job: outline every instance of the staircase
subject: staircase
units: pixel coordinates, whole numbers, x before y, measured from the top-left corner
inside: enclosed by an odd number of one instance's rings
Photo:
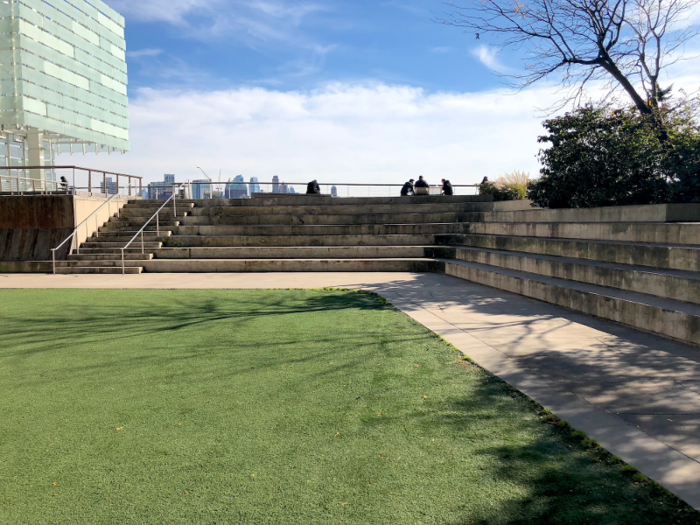
[[[445,263],[446,274],[569,308],[581,312],[700,346],[700,222],[658,223],[632,221],[599,222],[605,218],[595,217],[598,222],[573,222],[581,219],[581,210],[531,210],[512,214],[486,213],[482,222],[469,224],[462,234],[436,234],[436,243],[442,246],[436,253]],[[560,222],[544,222],[555,215]],[[508,222],[498,222],[507,216]],[[700,214],[700,205],[694,211]]]
[[[126,273],[273,272],[438,272],[508,291],[700,346],[700,205],[605,208],[586,210],[543,210],[493,211],[499,206],[480,197],[333,198],[322,196],[260,196],[247,200],[177,201],[177,217],[170,206],[160,213],[160,233],[152,223],[145,232],[143,246],[139,237],[126,252]],[[122,273],[121,250],[161,205],[162,201],[132,201],[64,262],[60,260],[57,273]]]
[[[462,234],[471,221],[478,221],[493,205],[484,198],[476,196],[336,199],[324,196],[259,196],[249,200],[177,201],[177,218],[169,206],[159,214],[160,234],[153,221],[145,231],[143,247],[140,238],[129,247],[125,256],[126,273],[157,272],[163,273],[230,272],[341,272],[350,271],[383,272],[422,272],[443,271],[444,263],[435,259],[435,234]],[[132,201],[122,209],[119,217],[114,217],[65,261],[58,262],[57,273],[122,273],[121,250],[162,204],[162,201]]]

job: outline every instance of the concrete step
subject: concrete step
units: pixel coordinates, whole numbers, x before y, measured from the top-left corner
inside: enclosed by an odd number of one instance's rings
[[[134,238],[135,233],[128,235],[118,235],[104,232],[98,237],[95,236],[88,238],[86,242],[127,242]],[[145,242],[161,242],[171,235],[161,235],[159,236],[155,233],[151,234],[147,234],[143,237]],[[133,243],[141,243],[141,235],[139,235]]]
[[[416,204],[406,203],[359,205],[351,204],[318,206],[320,205],[294,206],[259,205],[251,206],[198,206],[191,210],[190,216],[213,216],[218,217],[256,215],[290,215],[297,216],[320,215],[367,215],[425,213],[473,213],[476,220],[482,218],[484,213],[491,210],[493,203],[485,203],[421,203]]]
[[[56,274],[121,274],[123,273],[128,275],[137,274],[142,274],[143,268],[139,267],[127,267],[122,272],[122,268],[110,267],[67,267],[63,268],[56,268]]]
[[[124,206],[123,209],[145,209],[154,210],[150,213],[155,213],[156,210],[163,206],[164,201],[131,201]],[[190,209],[195,207],[195,201],[190,200],[186,201],[178,199],[176,203],[177,207],[183,206],[183,208]],[[172,210],[172,201],[168,205]]]
[[[430,246],[304,246],[292,247],[276,246],[272,247],[262,246],[263,247],[173,248],[164,248],[153,251],[154,258],[159,259],[258,259],[364,259],[387,258],[435,258],[435,248]]]
[[[182,226],[237,225],[357,225],[380,224],[452,223],[477,221],[484,214],[478,213],[452,212],[442,213],[431,212],[427,213],[365,214],[338,214],[308,215],[291,212],[287,214],[267,215],[213,215],[189,216],[181,220]]]
[[[700,305],[700,273],[625,265],[569,258],[476,248],[455,248],[453,257],[459,260],[541,275],[652,295]],[[437,256],[445,256],[438,251]]]
[[[138,232],[138,230],[120,230],[116,229],[112,230],[105,228],[100,228],[100,239],[103,235],[105,236],[120,237],[124,237],[133,238]],[[174,227],[170,227],[173,229],[164,229],[159,232],[155,232],[155,228],[152,230],[145,230],[144,233],[146,236],[161,237],[168,237],[172,235]]]
[[[111,222],[100,228],[99,229],[100,234],[105,233],[105,234],[122,235],[135,235],[140,228],[135,228],[125,223]],[[177,225],[161,225],[159,227],[161,236],[169,236],[177,229]],[[156,227],[154,223],[148,225],[148,233],[155,233]]]
[[[492,197],[487,195],[457,196],[445,196],[433,195],[429,196],[395,197],[355,197],[347,198],[343,197],[335,198],[327,196],[308,196],[304,195],[288,196],[278,196],[274,197],[263,194],[256,196],[252,199],[232,199],[229,204],[243,207],[250,206],[292,206],[325,205],[339,206],[356,205],[362,206],[388,204],[409,204],[456,203],[477,203],[484,202],[492,204]],[[197,206],[204,206],[208,201],[197,201]],[[396,188],[397,195],[401,188]]]
[[[256,273],[275,272],[415,272],[419,273],[430,272],[442,272],[444,268],[444,262],[433,259],[419,258],[405,258],[395,259],[382,258],[378,259],[277,259],[273,260],[265,259],[254,260],[250,259],[239,260],[225,259],[221,260],[211,259],[156,259],[142,263],[146,272],[163,273],[241,273],[252,272]]]
[[[599,223],[658,222],[662,223],[685,222],[700,222],[700,204],[660,204],[656,205],[614,206],[584,209],[536,209],[494,211],[486,216],[485,220],[489,222],[511,222],[530,223],[534,222],[555,223]]]
[[[124,230],[132,230],[136,231],[145,225],[149,218],[143,217],[138,218],[113,218],[102,227],[109,229]],[[178,219],[171,218],[167,219],[161,218],[159,222],[160,228],[167,229],[171,229],[180,225],[182,218]],[[149,222],[148,227],[150,229],[156,227],[156,220],[154,220]]]
[[[137,218],[146,220],[151,218],[155,216],[157,209],[152,210],[141,208],[133,208],[131,209],[122,209],[119,215],[122,218]],[[190,212],[189,210],[179,209],[175,212],[172,207],[162,209],[158,214],[159,218],[168,220],[169,219],[184,217],[188,216]]]
[[[180,226],[176,233],[176,237],[189,236],[279,236],[315,235],[407,235],[459,233],[466,231],[467,225],[458,223],[420,223],[418,224],[374,224],[337,226],[327,225],[297,225],[287,226],[271,225],[249,226]]]
[[[253,236],[173,236],[164,240],[163,247],[195,248],[200,247],[241,247],[264,246],[276,247],[283,246],[401,246],[432,245],[436,236],[432,234],[408,235],[391,235],[297,235],[265,236],[261,235]]]
[[[118,255],[121,258],[122,249],[115,247],[87,247],[81,246],[80,251],[80,255],[108,256],[108,258],[113,258]],[[125,257],[131,254],[137,254],[142,255],[142,249],[140,245],[138,247],[134,245],[125,250]],[[159,248],[146,248],[144,256],[152,253]]]
[[[670,244],[700,245],[700,223],[647,223],[639,222],[617,223],[505,223],[481,222],[469,225],[468,233],[479,235],[501,235],[546,238],[560,238],[582,240],[602,240],[620,242],[632,242]]]
[[[587,314],[696,345],[700,345],[700,306],[649,295],[560,279],[470,262],[443,260],[445,264],[445,273],[463,279],[564,307]]]
[[[122,262],[120,257],[113,256],[109,259],[97,260],[78,260],[56,261],[57,268],[103,268],[122,267]],[[127,267],[143,267],[145,262],[153,259],[147,258],[139,260],[125,259],[124,264]]]
[[[104,241],[86,242],[81,245],[81,252],[84,249],[94,249],[92,248],[100,249],[121,248],[125,247],[129,240],[124,241]],[[143,245],[147,250],[161,248],[163,244],[162,242],[158,242],[146,241]],[[131,244],[130,248],[137,248],[140,250],[143,244],[138,239]]]
[[[435,235],[437,245],[461,246],[573,258],[656,268],[681,270],[693,272],[700,271],[700,247],[692,247],[683,245],[643,243],[636,243],[584,240],[560,239],[536,237],[519,237],[499,235]]]
[[[94,253],[88,253],[72,254],[68,256],[68,261],[93,261],[114,260],[118,257],[121,261],[121,250],[117,253],[106,254]],[[125,260],[138,261],[149,260],[153,258],[153,254],[149,253],[143,254],[139,252],[137,253],[133,253],[125,252]]]

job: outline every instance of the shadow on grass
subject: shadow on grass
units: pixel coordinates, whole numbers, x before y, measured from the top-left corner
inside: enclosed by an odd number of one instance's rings
[[[10,356],[29,355],[65,349],[67,344],[99,343],[106,338],[112,341],[194,328],[226,320],[239,328],[252,319],[319,312],[362,309],[379,311],[388,308],[373,296],[366,294],[333,293],[313,294],[301,300],[290,300],[281,295],[263,305],[258,301],[247,301],[233,295],[225,299],[213,298],[205,300],[188,301],[185,293],[179,292],[166,303],[162,302],[155,303],[144,297],[135,304],[109,304],[109,298],[99,305],[92,304],[88,307],[77,305],[62,305],[60,311],[52,312],[51,318],[43,320],[30,315],[23,317],[4,315],[0,316],[0,326],[3,332],[11,336],[9,345],[0,341],[0,355]],[[27,348],[14,351],[16,342]]]

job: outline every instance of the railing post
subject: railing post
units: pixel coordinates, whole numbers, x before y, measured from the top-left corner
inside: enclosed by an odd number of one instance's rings
[[[56,275],[56,260],[55,249],[50,250],[52,251],[53,269],[53,275]]]
[[[121,249],[122,259],[122,274],[125,275],[125,263],[124,256],[125,248],[123,248]]]
[[[119,175],[116,175],[116,193],[119,194],[120,192],[119,179]]]
[[[160,237],[159,220],[159,214],[156,214],[157,230],[157,237]]]
[[[107,187],[106,177],[106,173],[103,173],[103,190],[106,195],[110,194],[109,193]]]
[[[90,170],[88,170],[88,192],[91,193],[92,193],[92,171]]]
[[[143,255],[145,255],[145,244],[144,240],[145,232],[143,229],[141,233],[142,254]]]
[[[177,214],[176,201],[177,197],[176,190],[175,186],[173,186],[173,199],[174,213],[174,217],[177,218]]]

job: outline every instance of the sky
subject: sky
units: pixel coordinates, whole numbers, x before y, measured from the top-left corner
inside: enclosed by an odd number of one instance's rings
[[[212,175],[222,171],[225,180],[238,174],[268,182],[274,174],[287,181],[364,182],[399,183],[422,174],[431,182],[447,177],[455,184],[470,184],[518,169],[538,175],[537,144],[545,109],[558,99],[553,86],[544,83],[517,93],[507,88],[497,72],[514,71],[521,65],[517,56],[499,52],[486,40],[440,22],[451,10],[440,0],[150,0],[105,0],[125,17],[129,79],[131,151],[126,154],[80,159],[83,164],[146,177],[147,181],[161,180],[164,173],[175,173],[178,181],[201,179],[197,165]],[[681,73],[696,83],[700,72],[692,68]]]

